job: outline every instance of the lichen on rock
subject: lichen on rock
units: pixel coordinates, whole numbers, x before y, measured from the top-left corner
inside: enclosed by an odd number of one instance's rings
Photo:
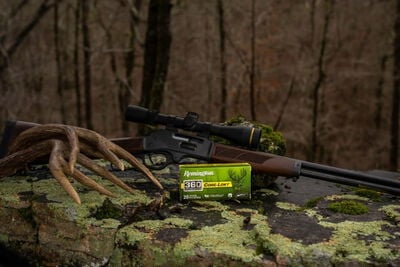
[[[180,266],[190,265],[211,266],[327,266],[351,264],[356,266],[373,265],[400,265],[399,245],[400,229],[396,220],[400,213],[400,207],[394,199],[381,195],[378,203],[366,196],[339,194],[313,197],[312,205],[305,206],[286,199],[292,194],[281,191],[259,190],[250,201],[203,201],[179,202],[177,198],[167,198],[162,206],[153,205],[164,197],[142,180],[143,176],[132,170],[127,170],[122,180],[136,187],[135,194],[129,194],[97,176],[90,176],[116,194],[116,198],[109,198],[74,182],[74,186],[82,197],[82,205],[76,205],[49,175],[9,177],[0,181],[0,243],[16,248],[34,263],[41,266],[63,265],[88,266]],[[361,202],[368,206],[369,213],[361,215],[334,213],[327,208],[330,203],[349,200]],[[309,196],[304,192],[302,202],[307,203]]]

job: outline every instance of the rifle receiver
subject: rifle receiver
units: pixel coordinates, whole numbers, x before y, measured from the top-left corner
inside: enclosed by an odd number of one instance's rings
[[[125,119],[132,122],[150,124],[154,125],[158,124],[173,128],[179,128],[185,130],[207,134],[215,135],[234,142],[238,144],[252,148],[257,148],[259,144],[261,135],[261,130],[253,127],[235,126],[227,126],[198,121],[199,115],[193,112],[188,112],[184,118],[172,115],[168,115],[160,113],[157,111],[134,105],[129,105],[125,112]]]

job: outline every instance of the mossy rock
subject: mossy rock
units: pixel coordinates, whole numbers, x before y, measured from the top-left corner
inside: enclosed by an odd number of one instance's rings
[[[307,194],[302,194],[307,207],[284,201],[287,195],[264,189],[256,191],[252,200],[239,202],[231,201],[218,202],[208,201],[179,202],[176,198],[158,194],[156,188],[140,174],[132,170],[115,173],[124,181],[137,188],[133,196],[94,175],[90,177],[115,193],[118,197],[108,198],[74,183],[82,199],[82,205],[75,204],[46,170],[26,176],[11,177],[0,180],[0,242],[24,255],[36,266],[184,266],[189,264],[200,266],[333,266],[341,265],[364,266],[383,266],[400,264],[400,254],[398,250],[400,229],[395,219],[399,217],[400,208],[393,199],[382,196],[378,203],[369,198],[353,195],[337,195],[323,196],[307,201]],[[328,210],[327,204],[345,200],[359,201],[368,205],[369,212],[362,215],[334,214]],[[170,186],[171,181],[163,179],[163,175],[159,177],[164,185]],[[163,206],[153,204],[160,202],[160,197],[166,202]]]

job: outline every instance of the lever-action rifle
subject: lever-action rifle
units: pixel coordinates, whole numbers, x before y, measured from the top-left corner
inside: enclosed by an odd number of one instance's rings
[[[400,195],[400,173],[380,171],[378,175],[374,173],[367,173],[328,166],[257,151],[217,143],[210,140],[208,135],[216,135],[232,141],[242,146],[256,148],[260,142],[261,130],[252,127],[230,126],[225,126],[198,121],[198,114],[190,112],[183,118],[171,115],[167,115],[138,106],[129,105],[125,113],[125,118],[133,122],[166,126],[165,129],[156,130],[144,137],[131,137],[112,139],[111,140],[134,155],[147,154],[163,154],[166,158],[161,167],[172,162],[179,163],[185,158],[194,158],[214,162],[226,163],[245,162],[250,164],[254,172],[291,178],[305,177],[354,186],[360,186],[372,188],[396,195]],[[11,141],[6,138],[13,139],[18,133],[36,124],[16,121],[9,123],[6,127],[0,157],[5,155],[7,145]]]
[[[186,157],[192,157],[213,162],[248,162],[252,167],[253,171],[267,174],[292,178],[306,177],[348,185],[369,187],[400,196],[400,173],[380,171],[380,175],[371,174],[323,165],[276,155],[217,143],[210,140],[207,135],[217,135],[241,145],[256,148],[260,142],[261,131],[255,128],[235,126],[222,126],[198,121],[198,114],[190,112],[183,118],[163,114],[137,106],[131,105],[126,109],[125,118],[129,121],[140,123],[165,125],[166,129],[158,130],[143,138],[122,138],[114,141],[132,153],[143,151],[147,153],[163,153],[175,162],[177,162]],[[196,135],[178,132],[177,128],[193,132],[200,133]]]

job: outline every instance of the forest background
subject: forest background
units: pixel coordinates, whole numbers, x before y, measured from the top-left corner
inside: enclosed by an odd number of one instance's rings
[[[100,0],[93,1],[87,0],[0,0],[0,126],[7,120],[14,119],[44,123],[64,123],[90,128],[108,137],[120,137],[136,134],[136,124],[124,122],[123,113],[128,104],[137,104],[182,116],[188,111],[198,112],[202,121],[220,122],[240,114],[250,119],[269,124],[282,133],[287,141],[287,156],[361,170],[378,168],[399,170],[400,0],[359,0],[345,1],[323,0]]]

